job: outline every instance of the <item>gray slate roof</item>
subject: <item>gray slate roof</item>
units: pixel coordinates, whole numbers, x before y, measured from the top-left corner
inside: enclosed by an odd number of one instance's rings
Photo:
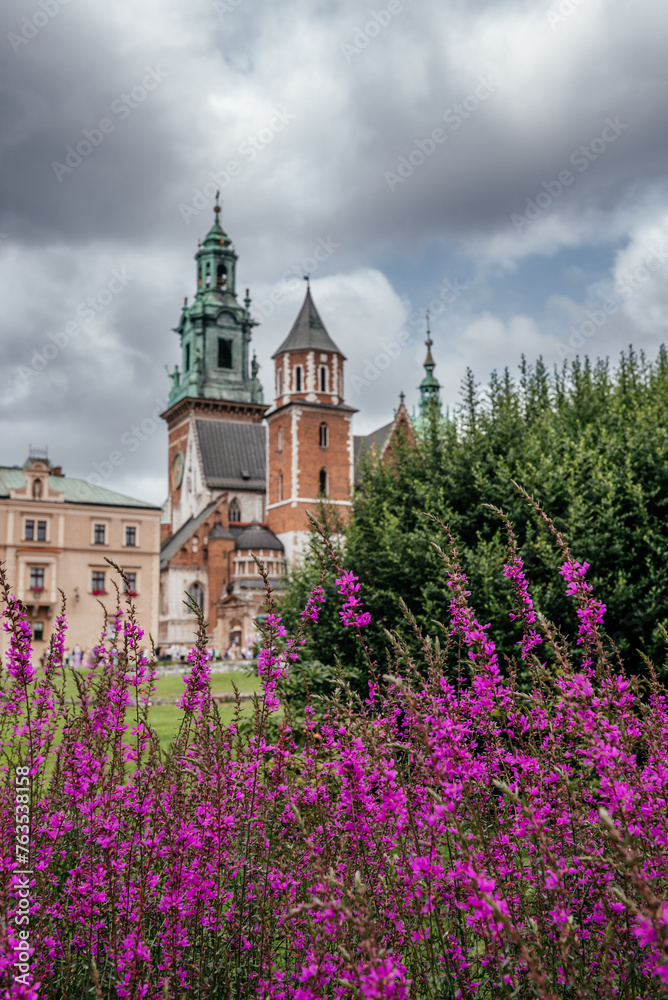
[[[215,522],[209,534],[209,539],[218,538],[235,539],[235,550],[269,550],[284,551],[283,545],[269,529],[257,523],[246,525],[231,524],[229,531],[224,528],[221,522]],[[217,499],[201,511],[196,517],[192,517],[184,524],[169,538],[163,542],[160,554],[160,569],[166,569],[171,559],[207,518],[216,506]]]
[[[371,452],[374,445],[378,453],[381,453],[388,439],[394,425],[394,421],[392,421],[369,434],[364,436],[354,436],[354,468],[355,472],[354,477],[355,485],[359,485],[360,479],[359,463],[363,454]]]
[[[267,528],[257,523],[253,523],[244,530],[237,538],[235,546],[237,550],[269,550],[284,551],[284,546],[274,534]]]
[[[273,359],[287,351],[310,350],[334,351],[345,358],[342,353],[330,337],[313,302],[309,287],[302,307],[288,336],[272,356]]]
[[[50,490],[64,494],[65,502],[109,506],[143,508],[152,510],[161,509],[156,505],[132,498],[100,486],[93,485],[84,480],[63,476],[56,476],[50,475],[48,478]],[[0,497],[9,497],[9,490],[19,490],[25,487],[26,478],[22,469],[18,467],[0,467]]]
[[[170,537],[163,542],[160,553],[160,569],[166,569],[170,560],[181,547],[205,520],[215,507],[218,501],[217,498],[204,508],[197,517],[192,517],[187,521]]]
[[[255,489],[264,491],[266,487],[265,461],[266,439],[265,428],[260,424],[249,424],[238,422],[222,422],[211,420],[196,420],[196,426],[206,483],[211,488],[230,489]]]

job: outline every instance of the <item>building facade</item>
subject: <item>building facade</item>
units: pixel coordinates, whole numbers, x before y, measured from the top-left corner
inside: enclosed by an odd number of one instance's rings
[[[100,600],[111,610],[116,602],[115,582],[123,589],[122,580],[104,559],[109,558],[123,569],[134,594],[141,624],[155,638],[158,633],[160,527],[161,509],[78,479],[67,477],[44,456],[32,455],[22,467],[0,467],[0,558],[5,564],[13,594],[26,605],[38,659],[45,650],[55,618],[61,608],[61,589],[67,600],[67,647],[89,650],[98,642],[103,620]],[[7,635],[0,631],[0,648],[4,651]]]

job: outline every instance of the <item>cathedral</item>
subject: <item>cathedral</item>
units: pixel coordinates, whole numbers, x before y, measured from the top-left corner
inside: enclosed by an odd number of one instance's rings
[[[344,355],[329,335],[307,286],[305,299],[288,335],[274,352],[273,404],[267,404],[258,377],[259,366],[251,350],[252,320],[248,288],[241,305],[237,295],[237,253],[220,224],[220,207],[216,203],[213,225],[196,252],[196,293],[190,305],[185,299],[176,331],[180,339],[181,367],[175,366],[167,408],[162,415],[168,426],[169,491],[161,523],[159,640],[161,647],[192,642],[193,616],[183,602],[186,591],[203,609],[214,648],[249,651],[256,635],[255,621],[264,603],[263,583],[254,556],[264,564],[273,587],[279,585],[288,565],[299,561],[311,535],[306,512],[323,499],[338,508],[344,521],[350,508],[357,459],[367,448],[382,456],[401,424],[412,434],[412,425],[402,397],[393,420],[365,438],[353,434],[354,409],[344,399]],[[426,374],[421,385],[422,407],[439,399],[428,332]]]

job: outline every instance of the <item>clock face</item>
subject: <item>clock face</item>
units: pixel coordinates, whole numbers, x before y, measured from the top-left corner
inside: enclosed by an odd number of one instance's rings
[[[182,452],[178,451],[175,455],[171,467],[171,477],[172,487],[175,489],[179,489],[182,481],[184,464],[184,457]]]

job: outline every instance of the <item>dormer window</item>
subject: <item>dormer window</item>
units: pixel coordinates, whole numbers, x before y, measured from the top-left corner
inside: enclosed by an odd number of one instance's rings
[[[301,366],[295,366],[294,371],[294,392],[302,392],[302,371]]]

